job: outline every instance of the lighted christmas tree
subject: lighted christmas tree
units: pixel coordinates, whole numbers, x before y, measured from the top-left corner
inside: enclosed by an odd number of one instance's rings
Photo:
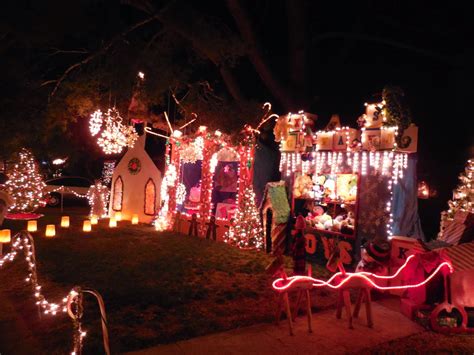
[[[18,153],[17,160],[10,174],[8,174],[9,180],[5,183],[7,191],[14,200],[14,203],[10,206],[9,211],[18,213],[19,212],[31,212],[39,207],[43,197],[43,193],[45,186],[41,175],[39,174],[38,167],[31,152],[24,148]]]
[[[449,209],[441,213],[441,230],[439,236],[441,237],[447,221],[451,221],[458,211],[472,213],[474,213],[474,158],[467,161],[464,173],[463,171],[459,177],[460,182],[456,189],[453,192],[453,199],[448,201]]]
[[[253,248],[260,249],[264,247],[263,238],[263,230],[261,224],[259,213],[255,204],[255,195],[251,186],[247,186],[244,191],[240,207],[235,217],[234,223],[230,226],[229,231],[225,234],[224,239],[228,244],[236,245],[241,248]]]

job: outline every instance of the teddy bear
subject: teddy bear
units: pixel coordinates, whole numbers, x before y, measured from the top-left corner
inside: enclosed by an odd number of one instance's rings
[[[295,198],[301,198],[299,197],[309,196],[311,189],[312,191],[313,185],[312,180],[310,176],[304,174],[299,176],[298,176],[295,180],[293,193]]]
[[[274,131],[275,141],[278,142],[283,141],[287,139],[290,127],[286,116],[281,116],[283,117],[278,118],[274,127]]]

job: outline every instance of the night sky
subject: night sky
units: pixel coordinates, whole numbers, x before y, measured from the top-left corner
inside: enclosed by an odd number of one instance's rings
[[[404,90],[414,121],[419,127],[419,176],[439,191],[435,199],[420,202],[420,213],[426,235],[435,235],[439,225],[439,212],[444,209],[467,158],[474,154],[471,105],[474,100],[474,49],[472,45],[472,20],[466,4],[452,3],[381,1],[333,2],[324,1],[307,1],[304,13],[306,17],[304,39],[306,65],[304,89],[299,106],[292,111],[303,110],[318,114],[317,128],[324,127],[332,113],[338,113],[344,123],[355,127],[357,117],[364,112],[364,102],[370,100],[388,84],[400,86]],[[50,60],[39,46],[29,50],[25,49],[35,37],[45,36],[63,48],[96,48],[127,26],[145,17],[142,12],[119,1],[97,1],[16,1],[4,6],[0,20],[1,68],[0,89],[4,98],[11,96],[10,64],[20,62],[38,64],[33,69],[29,68],[27,76],[44,79],[57,76],[73,58],[67,58]],[[266,61],[273,72],[283,84],[289,83],[288,68],[290,64],[288,49],[288,5],[284,0],[268,1],[241,1],[249,15]],[[272,101],[277,113],[285,113],[282,106],[271,94],[259,77],[248,59],[243,55],[232,68],[246,97],[261,101]],[[224,1],[188,2],[201,12],[226,24],[233,33],[239,34],[238,28]],[[130,37],[130,41],[152,35],[152,29],[148,28]],[[199,75],[212,81],[217,80],[216,71],[200,71]],[[6,47],[13,33],[23,40]],[[151,1],[158,9],[168,1]],[[5,120],[8,114],[2,111],[0,119]]]

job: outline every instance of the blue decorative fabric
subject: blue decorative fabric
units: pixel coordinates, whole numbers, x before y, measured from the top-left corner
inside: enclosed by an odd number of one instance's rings
[[[417,164],[417,154],[408,154],[408,163],[403,179],[399,180],[398,184],[394,185],[393,192],[392,210],[393,218],[393,235],[413,237],[417,239],[426,240],[422,230],[418,210],[417,183],[417,176],[416,172]]]

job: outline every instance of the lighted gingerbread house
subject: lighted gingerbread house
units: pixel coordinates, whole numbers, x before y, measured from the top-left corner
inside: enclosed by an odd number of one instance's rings
[[[168,141],[166,155],[166,171],[162,186],[162,205],[155,222],[156,228],[160,230],[173,230],[178,232],[222,241],[225,233],[229,227],[242,199],[242,190],[251,183],[252,174],[251,170],[253,155],[253,136],[250,131],[242,134],[243,139],[237,142],[232,142],[230,137],[218,131],[212,132],[202,125],[195,133],[184,135],[179,131],[175,131]]]
[[[153,142],[156,138],[142,133],[133,147],[128,149],[124,156],[122,157],[114,170],[112,181],[109,208],[109,213],[112,217],[116,212],[121,212],[123,220],[131,220],[133,214],[138,215],[139,221],[145,223],[151,223],[159,210],[161,198],[160,193],[162,179],[162,175],[159,168],[160,160],[158,159],[153,160],[151,156],[160,156],[163,154],[156,147],[161,142]],[[150,155],[153,150],[155,154]]]

